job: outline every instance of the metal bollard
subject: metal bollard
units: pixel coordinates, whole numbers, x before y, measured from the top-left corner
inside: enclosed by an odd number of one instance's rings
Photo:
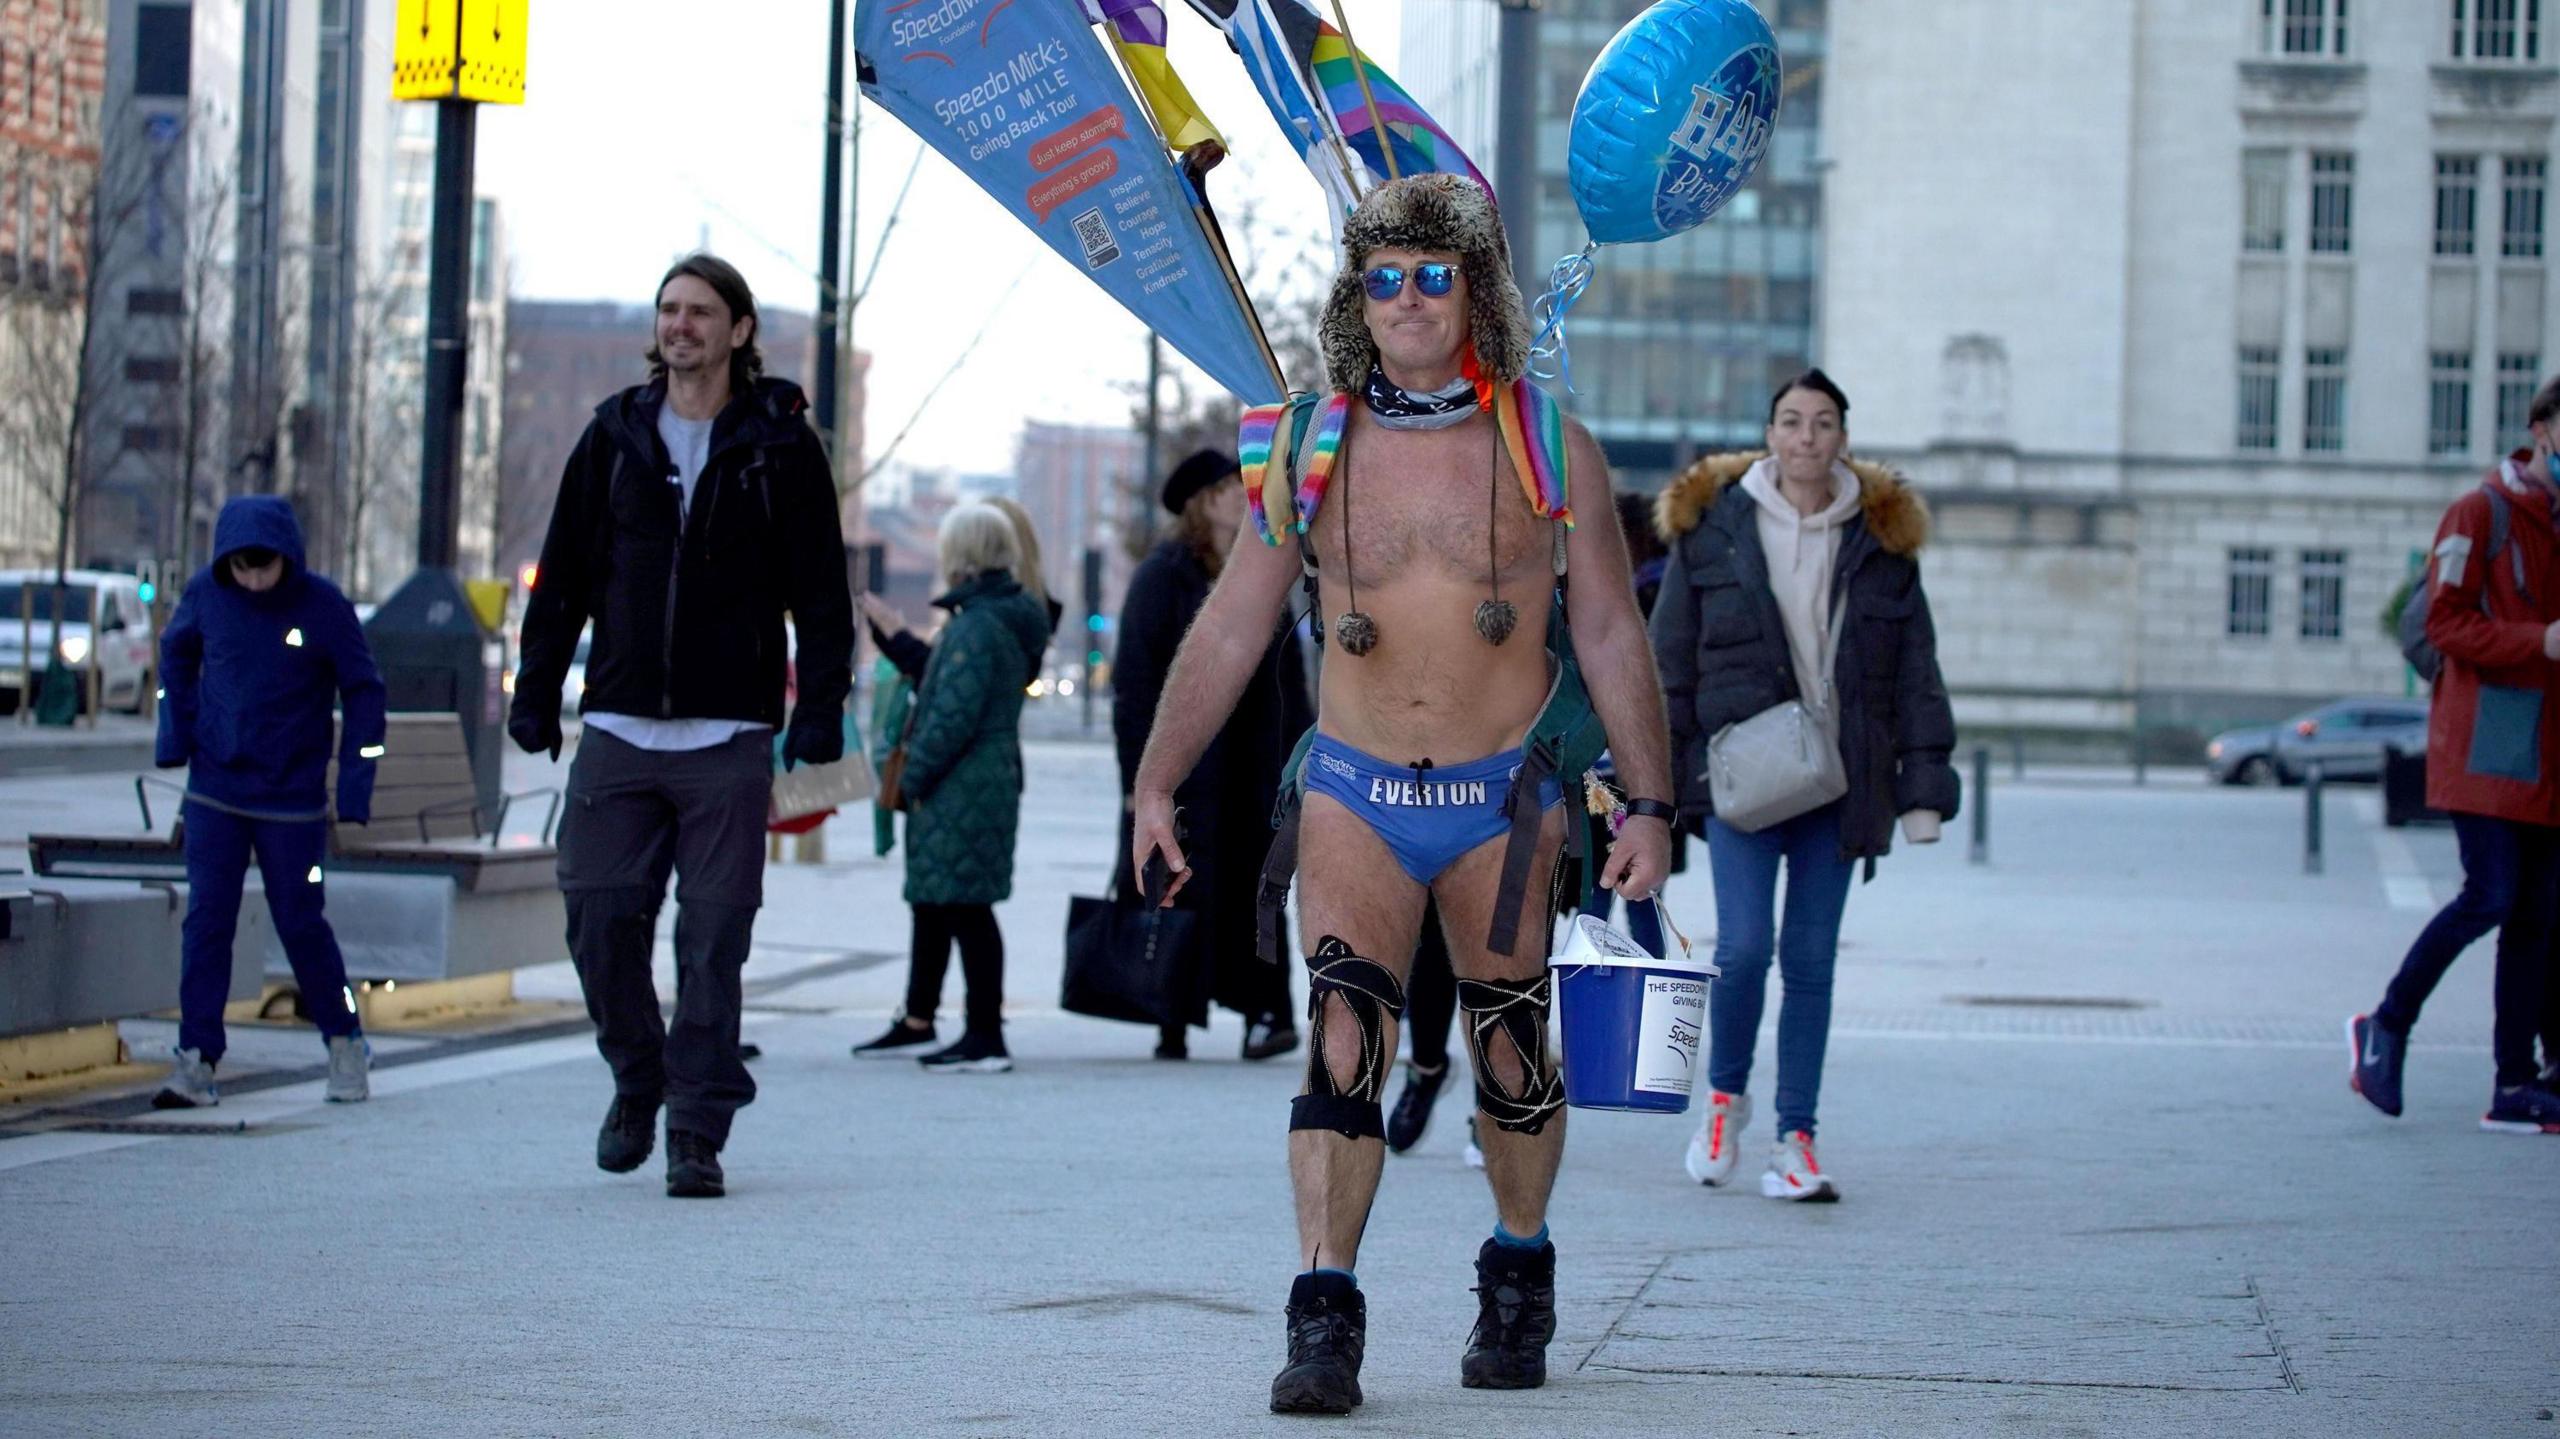
[[[1970,863],[1978,866],[1987,865],[1989,854],[1989,824],[1991,751],[1988,746],[1978,746],[1974,752],[1974,791],[1972,797],[1972,819]]]
[[[2145,732],[2138,727],[2133,733],[2132,750],[2134,784],[2138,787],[2147,786],[2147,749]]]
[[[2024,741],[2021,733],[2013,732],[2010,736],[2013,779],[2024,781],[2026,762]]]
[[[2305,874],[2317,876],[2324,873],[2323,780],[2321,766],[2315,762],[2307,768],[2305,781],[2306,803]]]

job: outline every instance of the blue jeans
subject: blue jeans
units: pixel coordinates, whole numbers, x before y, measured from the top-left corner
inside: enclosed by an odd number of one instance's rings
[[[1708,1081],[1716,1091],[1734,1094],[1747,1093],[1772,957],[1776,958],[1784,986],[1779,1016],[1776,1109],[1779,1132],[1813,1131],[1826,1049],[1839,930],[1855,866],[1841,855],[1841,803],[1835,803],[1765,830],[1749,834],[1710,819],[1707,835],[1718,927],[1715,958],[1723,973],[1710,987]],[[1788,872],[1783,931],[1777,925],[1775,912],[1781,863]]]
[[[2457,811],[2452,814],[2464,876],[2459,894],[2432,919],[2412,945],[2373,1016],[2380,1026],[2405,1036],[2417,1020],[2422,1006],[2458,956],[2493,927],[2500,931],[2495,967],[2493,1049],[2499,1085],[2530,1083],[2537,1071],[2533,1049],[2538,1028],[2548,1044],[2560,1042],[2560,1023],[2546,1015],[2544,996],[2556,908],[2560,910],[2560,830]]]
[[[342,954],[324,914],[328,836],[325,822],[254,819],[190,801],[183,806],[189,897],[182,930],[180,1047],[199,1051],[206,1062],[218,1061],[227,1047],[222,1013],[228,997],[234,940],[247,867],[255,857],[274,928],[290,963],[307,1012],[324,1037],[334,1038],[357,1031]]]

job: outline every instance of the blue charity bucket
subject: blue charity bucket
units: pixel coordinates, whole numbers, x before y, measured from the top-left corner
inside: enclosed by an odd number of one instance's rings
[[[1689,1109],[1705,1025],[1707,987],[1720,972],[1710,959],[1694,956],[1665,911],[1662,915],[1665,934],[1679,938],[1680,956],[1655,956],[1595,915],[1576,915],[1550,967],[1556,978],[1566,1103],[1577,1108],[1680,1115]]]

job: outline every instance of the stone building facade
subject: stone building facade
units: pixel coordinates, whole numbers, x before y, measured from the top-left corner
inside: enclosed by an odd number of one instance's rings
[[[1970,728],[2100,740],[2146,729],[2188,738],[2233,723],[2273,718],[2344,693],[2404,693],[2407,675],[2381,622],[2449,501],[2524,434],[2524,404],[2559,359],[2544,203],[2560,76],[2550,61],[2560,14],[2503,0],[2143,0],[2109,7],[1987,0],[1921,7],[1890,0],[1833,0],[1823,103],[1822,363],[1851,394],[1854,449],[1910,470],[1939,515],[1926,570],[1959,719]]]

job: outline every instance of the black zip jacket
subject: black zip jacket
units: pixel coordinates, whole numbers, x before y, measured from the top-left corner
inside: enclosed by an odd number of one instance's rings
[[[1863,504],[1842,529],[1832,591],[1833,602],[1847,601],[1834,675],[1847,792],[1842,821],[1842,857],[1870,861],[1889,852],[1896,819],[1907,811],[1928,810],[1954,821],[1962,790],[1949,758],[1956,736],[1917,558],[1930,529],[1926,508],[1898,475],[1882,466],[1849,462],[1861,483]],[[1649,627],[1668,709],[1684,822],[1701,823],[1714,809],[1703,759],[1714,734],[1799,694],[1796,675],[1759,538],[1756,503],[1738,484],[1759,453],[1706,456],[1666,487],[1657,503],[1657,529],[1671,550]]]
[[[795,727],[838,733],[851,681],[852,612],[836,497],[821,443],[801,417],[807,403],[797,385],[763,378],[716,416],[707,460],[688,513],[656,423],[666,395],[663,380],[626,390],[602,402],[566,465],[524,622],[510,730],[520,735],[556,725],[562,686],[582,628],[593,621],[583,708],[653,718],[712,718],[782,724],[787,655],[782,618],[789,612],[797,630]]]

